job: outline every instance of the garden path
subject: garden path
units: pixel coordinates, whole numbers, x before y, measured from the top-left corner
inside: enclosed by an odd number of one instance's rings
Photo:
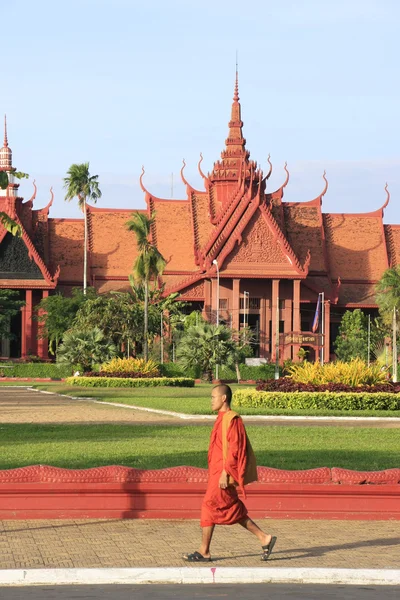
[[[211,419],[197,419],[184,420],[164,414],[137,409],[127,405],[123,406],[117,406],[88,399],[73,399],[69,397],[22,387],[1,387],[0,392],[0,423],[63,423],[67,424],[88,423],[113,423],[146,425],[202,425],[210,423]],[[289,418],[264,419],[253,416],[243,416],[245,422],[265,426],[278,425],[285,426],[347,426],[400,428],[400,418],[396,421],[382,419],[378,421],[369,418],[340,421],[309,417],[306,421]]]

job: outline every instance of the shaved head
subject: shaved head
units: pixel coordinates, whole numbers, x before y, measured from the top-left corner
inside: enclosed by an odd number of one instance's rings
[[[218,394],[222,396],[225,395],[227,404],[230,406],[232,399],[232,392],[231,387],[225,384],[219,384],[215,386],[214,386],[213,390],[217,391]]]

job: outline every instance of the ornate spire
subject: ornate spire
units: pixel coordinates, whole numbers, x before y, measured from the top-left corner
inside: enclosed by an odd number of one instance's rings
[[[8,145],[7,129],[7,125],[6,114],[4,120],[4,142],[3,146],[0,150],[0,170],[7,171],[12,170],[12,152]]]
[[[7,148],[8,148],[7,128],[7,119],[5,114],[4,119],[4,147]]]
[[[239,151],[242,155],[244,149],[246,140],[244,139],[242,131],[243,123],[241,119],[241,106],[239,100],[238,68],[236,64],[236,70],[234,92],[233,101],[231,111],[231,119],[229,123],[229,134],[226,143],[227,150],[234,151]]]

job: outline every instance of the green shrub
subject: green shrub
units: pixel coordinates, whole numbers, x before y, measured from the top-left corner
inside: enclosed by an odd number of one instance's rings
[[[83,387],[155,387],[161,386],[180,387],[194,387],[194,380],[192,379],[181,377],[169,378],[165,377],[153,378],[135,378],[93,377],[83,377],[68,377],[65,382],[69,385],[75,385]]]
[[[271,364],[267,364],[259,366],[249,366],[245,364],[240,364],[240,369],[241,380],[252,380],[269,379],[274,378],[275,366]],[[180,363],[165,363],[159,365],[159,368],[161,375],[169,377],[191,377],[195,379],[200,378],[201,374],[200,369],[193,369],[195,368],[185,369]],[[234,368],[229,368],[225,366],[221,366],[219,369],[219,376],[221,380],[237,381],[236,372]]]
[[[170,362],[172,363],[167,363],[159,364],[158,367],[161,375],[165,377],[187,377],[197,379],[200,377],[200,369],[190,368],[185,368],[179,363]]]
[[[146,361],[144,358],[120,358],[116,357],[111,360],[101,365],[101,370],[110,373],[123,373],[134,372],[141,373],[144,375],[152,377],[159,377],[160,374],[157,363],[151,360]]]
[[[239,406],[256,408],[258,407],[280,409],[313,409],[350,410],[400,410],[400,396],[392,393],[374,393],[374,394],[351,392],[342,392],[338,393],[328,392],[292,392],[288,393],[280,392],[266,392],[249,389],[237,390],[234,394],[234,405]]]
[[[258,366],[249,366],[245,364],[240,364],[239,367],[241,380],[245,381],[250,380],[270,379],[274,378],[275,369],[275,365],[271,364],[266,364]],[[230,369],[222,365],[219,372],[220,379],[231,380],[237,381],[236,371],[234,369]]]
[[[60,379],[68,377],[72,374],[72,368],[67,365],[59,365],[52,363],[16,363],[10,367],[5,368],[0,364],[0,375],[6,377],[31,378],[45,378]]]
[[[357,358],[349,362],[337,361],[322,364],[318,361],[312,363],[305,361],[301,363],[294,363],[287,368],[288,375],[295,382],[308,384],[309,383],[316,384],[335,383],[346,384],[351,386],[368,385],[374,385],[387,382],[387,376],[386,370],[382,370],[380,365],[376,363],[369,364]]]

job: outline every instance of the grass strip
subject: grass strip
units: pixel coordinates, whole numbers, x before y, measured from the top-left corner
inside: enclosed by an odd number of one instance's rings
[[[116,464],[139,468],[154,469],[185,465],[206,467],[206,461],[211,425],[197,426],[117,425],[113,424],[99,425],[1,424],[0,429],[0,469],[6,469],[36,464],[46,464],[61,467],[77,469]],[[258,464],[283,469],[304,469],[325,466],[331,467],[335,466],[357,470],[378,470],[400,467],[400,438],[397,429],[361,428],[346,427],[334,428],[282,427],[274,426],[268,427],[252,426],[246,427],[257,457]]]

